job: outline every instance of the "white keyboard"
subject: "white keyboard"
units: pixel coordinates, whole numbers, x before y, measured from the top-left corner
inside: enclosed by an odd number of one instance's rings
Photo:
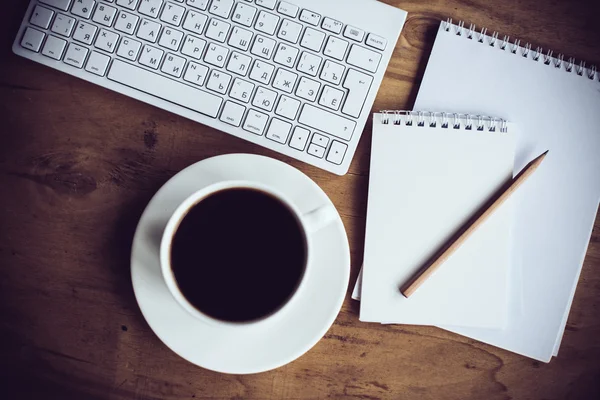
[[[406,17],[406,12],[372,0],[295,0],[294,4],[286,1],[264,0],[32,0],[13,46],[16,54],[172,112],[340,175],[347,172],[380,84]]]

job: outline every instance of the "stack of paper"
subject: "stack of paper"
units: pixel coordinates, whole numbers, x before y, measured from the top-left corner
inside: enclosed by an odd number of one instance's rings
[[[547,363],[558,351],[600,200],[600,158],[596,157],[600,149],[600,77],[596,70],[532,51],[530,46],[520,47],[497,39],[498,35],[484,35],[458,25],[443,22],[440,27],[415,106],[419,109],[435,109],[450,112],[494,115],[515,123],[518,128],[514,171],[518,172],[531,160],[546,150],[550,152],[543,165],[513,197],[514,217],[511,224],[510,270],[517,272],[510,275],[507,323],[503,329],[484,329],[462,325],[447,329]],[[370,281],[381,267],[370,263],[366,255],[362,298],[368,302]],[[439,303],[449,301],[446,297],[438,296]],[[472,302],[480,302],[481,298],[473,297]],[[446,194],[439,194],[441,203]]]

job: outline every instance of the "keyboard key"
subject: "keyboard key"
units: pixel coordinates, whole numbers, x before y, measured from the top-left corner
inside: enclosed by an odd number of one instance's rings
[[[369,34],[365,43],[369,46],[383,51],[386,48],[387,44],[387,40],[379,36],[373,34]]]
[[[280,27],[277,37],[281,39],[289,42],[294,44],[298,42],[303,27],[301,24],[291,21],[287,19],[284,19]]]
[[[274,9],[276,4],[277,0],[256,0],[256,4],[263,7],[270,9]]]
[[[296,95],[301,98],[311,101],[315,101],[319,90],[321,85],[319,82],[309,79],[303,76],[300,80],[298,87],[296,91]]]
[[[288,93],[292,93],[294,87],[297,79],[298,75],[294,73],[281,68],[279,68],[277,72],[273,81],[273,87]]]
[[[270,112],[273,108],[277,97],[277,93],[262,87],[259,87],[257,90],[252,103],[253,105],[262,109]]]
[[[164,7],[160,17],[160,20],[167,23],[176,26],[180,26],[183,16],[185,12],[185,8],[172,3],[166,3],[165,7]]]
[[[270,139],[279,143],[286,144],[292,125],[289,123],[276,118],[272,118],[270,125],[265,136]]]
[[[161,25],[153,21],[146,19],[142,19],[141,23],[136,36],[139,38],[146,40],[152,43],[156,42],[160,31]]]
[[[219,42],[224,43],[231,27],[231,25],[216,18],[212,18],[209,23],[208,27],[206,31],[205,36],[211,39],[213,39]]]
[[[257,12],[257,9],[246,4],[238,3],[232,17],[232,20],[241,24],[248,27],[252,26],[255,17]]]
[[[131,10],[135,10],[138,4],[139,0],[117,0],[116,3],[118,5],[126,8]]]
[[[228,43],[231,46],[244,51],[248,50],[250,42],[251,42],[253,34],[252,32],[238,27],[234,27],[233,31],[229,40]]]
[[[249,76],[251,79],[269,86],[275,67],[274,66],[264,62],[260,60],[255,60],[253,67]]]
[[[325,33],[316,30],[311,28],[307,28],[304,33],[302,40],[300,44],[303,47],[307,48],[316,52],[320,52],[322,46],[326,36]]]
[[[110,61],[110,57],[105,55],[98,52],[92,51],[85,66],[85,70],[99,76],[104,76]]]
[[[184,76],[184,80],[199,86],[203,85],[209,72],[209,68],[203,65],[193,62],[189,62]]]
[[[188,35],[184,41],[181,52],[183,54],[198,60],[201,58],[203,52],[207,42],[200,38],[196,37],[192,35]]]
[[[71,2],[71,0],[39,0],[39,2],[52,6],[64,11],[67,11]]]
[[[298,65],[297,70],[312,76],[317,76],[321,62],[322,62],[322,58],[311,53],[303,52]]]
[[[353,65],[371,72],[376,72],[381,58],[381,54],[357,45],[352,45],[347,60],[347,64]]]
[[[276,43],[275,40],[258,35],[256,39],[253,46],[252,45],[251,53],[255,55],[266,59],[270,59],[271,57]]]
[[[76,20],[69,16],[59,13],[56,17],[52,26],[51,31],[65,37],[70,37],[71,34],[75,25]]]
[[[164,54],[164,51],[154,47],[147,45],[145,45],[142,51],[142,53],[138,62],[143,65],[157,70]]]
[[[280,18],[276,15],[269,13],[265,11],[260,11],[257,21],[255,25],[255,29],[261,32],[267,33],[269,35],[274,35],[277,26]]]
[[[357,118],[359,117],[370,89],[373,79],[372,77],[366,74],[350,69],[347,75],[343,85],[344,88],[349,90],[345,103],[342,109],[342,113]]]
[[[265,128],[269,118],[267,115],[251,109],[248,113],[246,120],[243,126],[243,129],[254,134],[259,135],[263,135]]]
[[[141,0],[141,3],[138,9],[139,13],[153,18],[157,17],[160,11],[163,1],[164,0]]]
[[[299,100],[283,95],[279,98],[279,102],[275,110],[275,114],[286,118],[291,120],[295,119],[301,104]]]
[[[96,9],[93,16],[92,21],[107,27],[111,27],[116,17],[117,9],[113,7],[102,4],[99,4]]]
[[[169,49],[174,51],[178,51],[184,36],[183,32],[173,29],[169,27],[165,27],[162,32],[160,39],[158,43],[161,46]]]
[[[119,36],[119,35],[111,31],[105,29],[101,29],[97,38],[94,45],[98,48],[106,51],[111,53],[115,50]]]
[[[52,35],[49,35],[46,41],[42,50],[42,54],[47,56],[56,60],[60,60],[66,47],[67,41]]]
[[[310,134],[310,131],[304,128],[297,126],[295,128],[289,143],[289,146],[300,151],[304,151],[308,138]]]
[[[235,73],[242,76],[246,75],[249,69],[252,58],[246,55],[237,52],[233,52],[232,56],[231,56],[226,69],[231,72]]]
[[[21,46],[27,49],[31,50],[35,52],[39,52],[42,43],[45,35],[44,33],[36,29],[28,27],[25,32],[21,41]]]
[[[79,22],[76,27],[73,35],[73,39],[82,43],[89,45],[91,45],[95,37],[96,33],[98,29],[97,27],[89,23],[85,22]]]
[[[282,14],[293,18],[296,18],[297,15],[299,10],[299,7],[297,6],[284,1],[279,2],[278,10],[277,11]]]
[[[336,63],[329,60],[326,60],[320,76],[321,79],[327,82],[338,85],[340,83],[345,70],[344,66]]]
[[[333,19],[327,17],[323,19],[322,26],[323,29],[336,34],[340,34],[342,30],[343,25],[344,24],[340,22]]]
[[[285,66],[291,68],[294,66],[299,53],[299,50],[286,44],[280,43],[274,57],[274,61],[277,63]]]
[[[312,138],[311,143],[313,143],[322,147],[326,148],[329,142],[329,138],[328,137],[318,133],[314,133]]]
[[[304,9],[301,13],[299,19],[303,22],[316,26],[318,26],[320,21],[321,16],[318,14],[314,12]]]
[[[362,42],[365,32],[361,29],[350,26],[346,26],[346,28],[343,35],[344,36],[350,39],[360,42]]]
[[[241,124],[242,119],[245,112],[245,107],[227,100],[224,106],[221,115],[220,120],[226,123],[234,126],[239,127]]]
[[[213,0],[210,6],[209,11],[210,13],[223,18],[228,19],[234,4],[234,0]]]
[[[170,53],[166,56],[160,71],[177,78],[181,77],[185,64],[186,60],[183,58]]]
[[[225,94],[227,91],[232,78],[232,76],[228,74],[213,69],[211,73],[210,73],[208,81],[206,85],[207,88],[221,94]]]
[[[209,44],[208,49],[204,57],[204,61],[209,64],[222,68],[225,64],[226,59],[229,52],[227,48],[214,44]]]
[[[334,140],[331,145],[330,149],[326,158],[326,160],[334,164],[340,165],[342,163],[343,159],[348,147],[347,145],[341,142]]]
[[[63,62],[67,64],[81,69],[88,52],[88,49],[85,48],[74,43],[70,43],[64,58]]]
[[[142,43],[138,41],[124,37],[121,40],[121,41],[117,50],[117,55],[132,61],[136,60],[139,54],[140,50],[142,46]]]
[[[326,149],[313,143],[311,143],[308,148],[307,152],[312,155],[318,158],[323,158]]]
[[[183,26],[184,29],[195,33],[201,35],[203,32],[204,27],[209,17],[201,13],[189,10],[185,18]]]
[[[196,8],[200,10],[206,10],[210,1],[211,0],[187,0],[186,4],[192,7]]]
[[[82,18],[89,19],[91,15],[94,6],[96,2],[95,0],[76,0],[71,9],[71,13]]]
[[[325,47],[324,54],[338,60],[343,60],[347,49],[349,45],[347,41],[337,38],[333,36],[330,36]]]
[[[230,97],[236,99],[245,103],[249,102],[253,91],[255,86],[253,83],[237,78],[234,79],[230,93]]]
[[[330,86],[326,85],[323,90],[323,91],[319,100],[319,104],[332,110],[337,111],[341,105],[344,93],[343,91],[334,88]]]
[[[127,63],[117,59],[113,61],[112,65],[108,74],[108,78],[114,81],[141,91],[158,97],[170,102],[203,114],[213,118],[217,117],[222,101],[221,97],[209,93],[199,89],[197,89]]]
[[[44,7],[36,5],[30,19],[31,24],[40,27],[47,30],[50,25],[52,18],[54,15],[54,11]]]
[[[139,16],[123,11],[121,11],[117,17],[115,25],[115,29],[122,32],[132,35],[134,32],[139,20]]]
[[[346,140],[350,140],[356,126],[356,122],[321,109],[306,103],[302,110],[298,122],[307,126],[323,132],[340,138]]]

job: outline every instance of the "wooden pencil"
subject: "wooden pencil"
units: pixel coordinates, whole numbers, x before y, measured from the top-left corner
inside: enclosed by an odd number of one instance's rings
[[[422,267],[400,290],[403,295],[408,298],[457,250],[466,242],[469,238],[506,200],[510,198],[515,191],[532,175],[542,162],[549,151],[546,151],[527,165],[510,183],[505,190],[501,191],[496,197],[492,199],[489,206],[482,211],[480,215],[470,219],[464,227],[458,232],[462,232],[448,243],[433,259]]]

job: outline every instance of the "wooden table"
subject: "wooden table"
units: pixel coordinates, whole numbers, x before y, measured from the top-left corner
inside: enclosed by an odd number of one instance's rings
[[[331,197],[343,217],[352,248],[352,284],[362,263],[369,164],[370,128],[366,129],[349,173],[341,178],[155,108],[13,55],[9,50],[27,1],[9,0],[3,2],[0,29],[0,116],[2,120],[0,154],[0,399],[280,399],[284,398],[425,399],[600,399],[600,221],[596,225],[559,356],[547,365],[438,329],[413,326],[384,326],[358,322],[358,303],[347,297],[337,321],[314,348],[298,360],[274,371],[250,376],[228,376],[204,370],[181,359],[160,342],[143,319],[132,292],[129,261],[131,239],[142,210],[159,187],[181,169],[201,159],[225,153],[246,152],[267,155],[290,163],[312,177]],[[594,0],[555,1],[519,0],[488,2],[481,0],[386,1],[410,12],[376,102],[374,110],[412,108],[441,18],[463,19],[522,40],[600,65],[600,26]]]

